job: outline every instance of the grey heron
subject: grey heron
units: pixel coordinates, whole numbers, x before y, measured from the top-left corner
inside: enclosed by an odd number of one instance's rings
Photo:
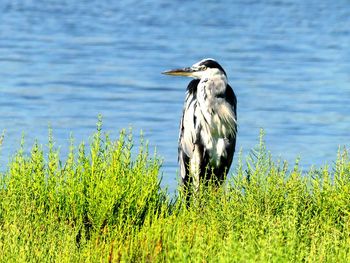
[[[228,81],[226,73],[219,63],[213,59],[208,58],[200,61],[190,67],[166,71],[162,74],[177,76],[185,76],[195,78],[188,84],[180,127],[178,146],[178,160],[180,167],[180,173],[183,185],[186,186],[192,185],[197,191],[201,180],[213,180],[218,184],[222,183],[231,165],[235,149],[237,129],[237,100],[234,92],[228,83]]]

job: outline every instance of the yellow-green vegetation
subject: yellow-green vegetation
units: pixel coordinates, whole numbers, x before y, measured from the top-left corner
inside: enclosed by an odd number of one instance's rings
[[[122,132],[118,140],[114,141],[102,133],[100,124],[88,147],[82,144],[76,147],[72,141],[67,159],[62,161],[51,135],[47,146],[43,147],[35,143],[30,153],[25,154],[23,144],[0,177],[0,262],[304,262],[345,262],[350,260],[350,162],[346,152],[339,154],[333,168],[314,169],[303,174],[296,163],[292,168],[284,162],[274,162],[267,152],[262,141],[245,162],[241,161],[225,185],[219,189],[209,186],[201,189],[189,204],[184,203],[180,197],[170,197],[166,190],[161,190],[159,174],[161,163],[157,157],[149,153],[143,142],[137,153],[131,155],[133,144],[130,134]]]

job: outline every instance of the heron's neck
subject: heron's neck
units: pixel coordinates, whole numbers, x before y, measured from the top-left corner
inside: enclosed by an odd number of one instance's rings
[[[219,71],[220,72],[218,72],[214,74],[209,74],[202,76],[202,77],[198,86],[198,90],[197,90],[199,97],[198,99],[209,100],[218,96],[220,96],[225,93],[227,84],[227,78],[224,74]]]

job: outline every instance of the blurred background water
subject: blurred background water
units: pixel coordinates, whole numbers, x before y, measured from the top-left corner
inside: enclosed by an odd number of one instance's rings
[[[0,5],[0,131],[6,130],[5,139],[1,148],[0,158],[1,170],[6,169],[7,162],[18,147],[23,132],[29,148],[35,138],[44,145],[47,141],[48,125],[51,124],[55,138],[63,153],[67,151],[70,132],[74,135],[76,142],[87,141],[95,129],[98,113],[103,115],[104,130],[116,137],[120,129],[132,126],[136,135],[142,129],[152,148],[157,146],[157,152],[163,159],[163,183],[172,189],[176,188],[178,122],[181,115],[186,86],[190,79],[169,77],[160,74],[163,70],[190,65],[205,57],[212,57],[219,61],[226,71],[238,98],[239,132],[237,146],[243,150],[243,156],[258,143],[259,128],[265,128],[267,147],[275,157],[279,156],[293,163],[296,157],[301,157],[300,163],[305,170],[311,165],[333,164],[339,146],[350,145],[350,2],[346,0],[330,1],[303,0],[233,1],[228,0],[180,1],[146,1],[127,0],[119,1],[98,0],[94,1],[52,0],[43,1],[25,0],[1,0]]]

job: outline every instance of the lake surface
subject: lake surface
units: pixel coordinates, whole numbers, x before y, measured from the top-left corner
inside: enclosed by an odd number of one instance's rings
[[[142,128],[145,136],[163,159],[163,183],[173,189],[176,185],[178,124],[182,109],[186,86],[190,79],[165,76],[159,73],[165,70],[190,65],[205,57],[213,57],[224,67],[238,98],[238,111],[239,131],[237,145],[245,155],[257,144],[260,127],[265,129],[267,147],[275,157],[281,157],[293,163],[297,156],[301,158],[300,164],[306,169],[311,165],[333,164],[339,146],[350,146],[350,2],[346,0],[302,1],[228,1],[207,0],[203,1],[106,1],[83,1],[59,0],[55,1],[3,0],[0,5],[0,131],[6,130],[6,135],[0,154],[1,170],[5,169],[9,158],[18,147],[22,134],[25,133],[28,148],[36,138],[43,144],[47,143],[48,125],[52,126],[55,138],[63,153],[67,151],[70,133],[74,135],[76,141],[88,141],[95,129],[98,113],[103,115],[104,129],[116,137],[120,129],[132,126],[137,135]]]

